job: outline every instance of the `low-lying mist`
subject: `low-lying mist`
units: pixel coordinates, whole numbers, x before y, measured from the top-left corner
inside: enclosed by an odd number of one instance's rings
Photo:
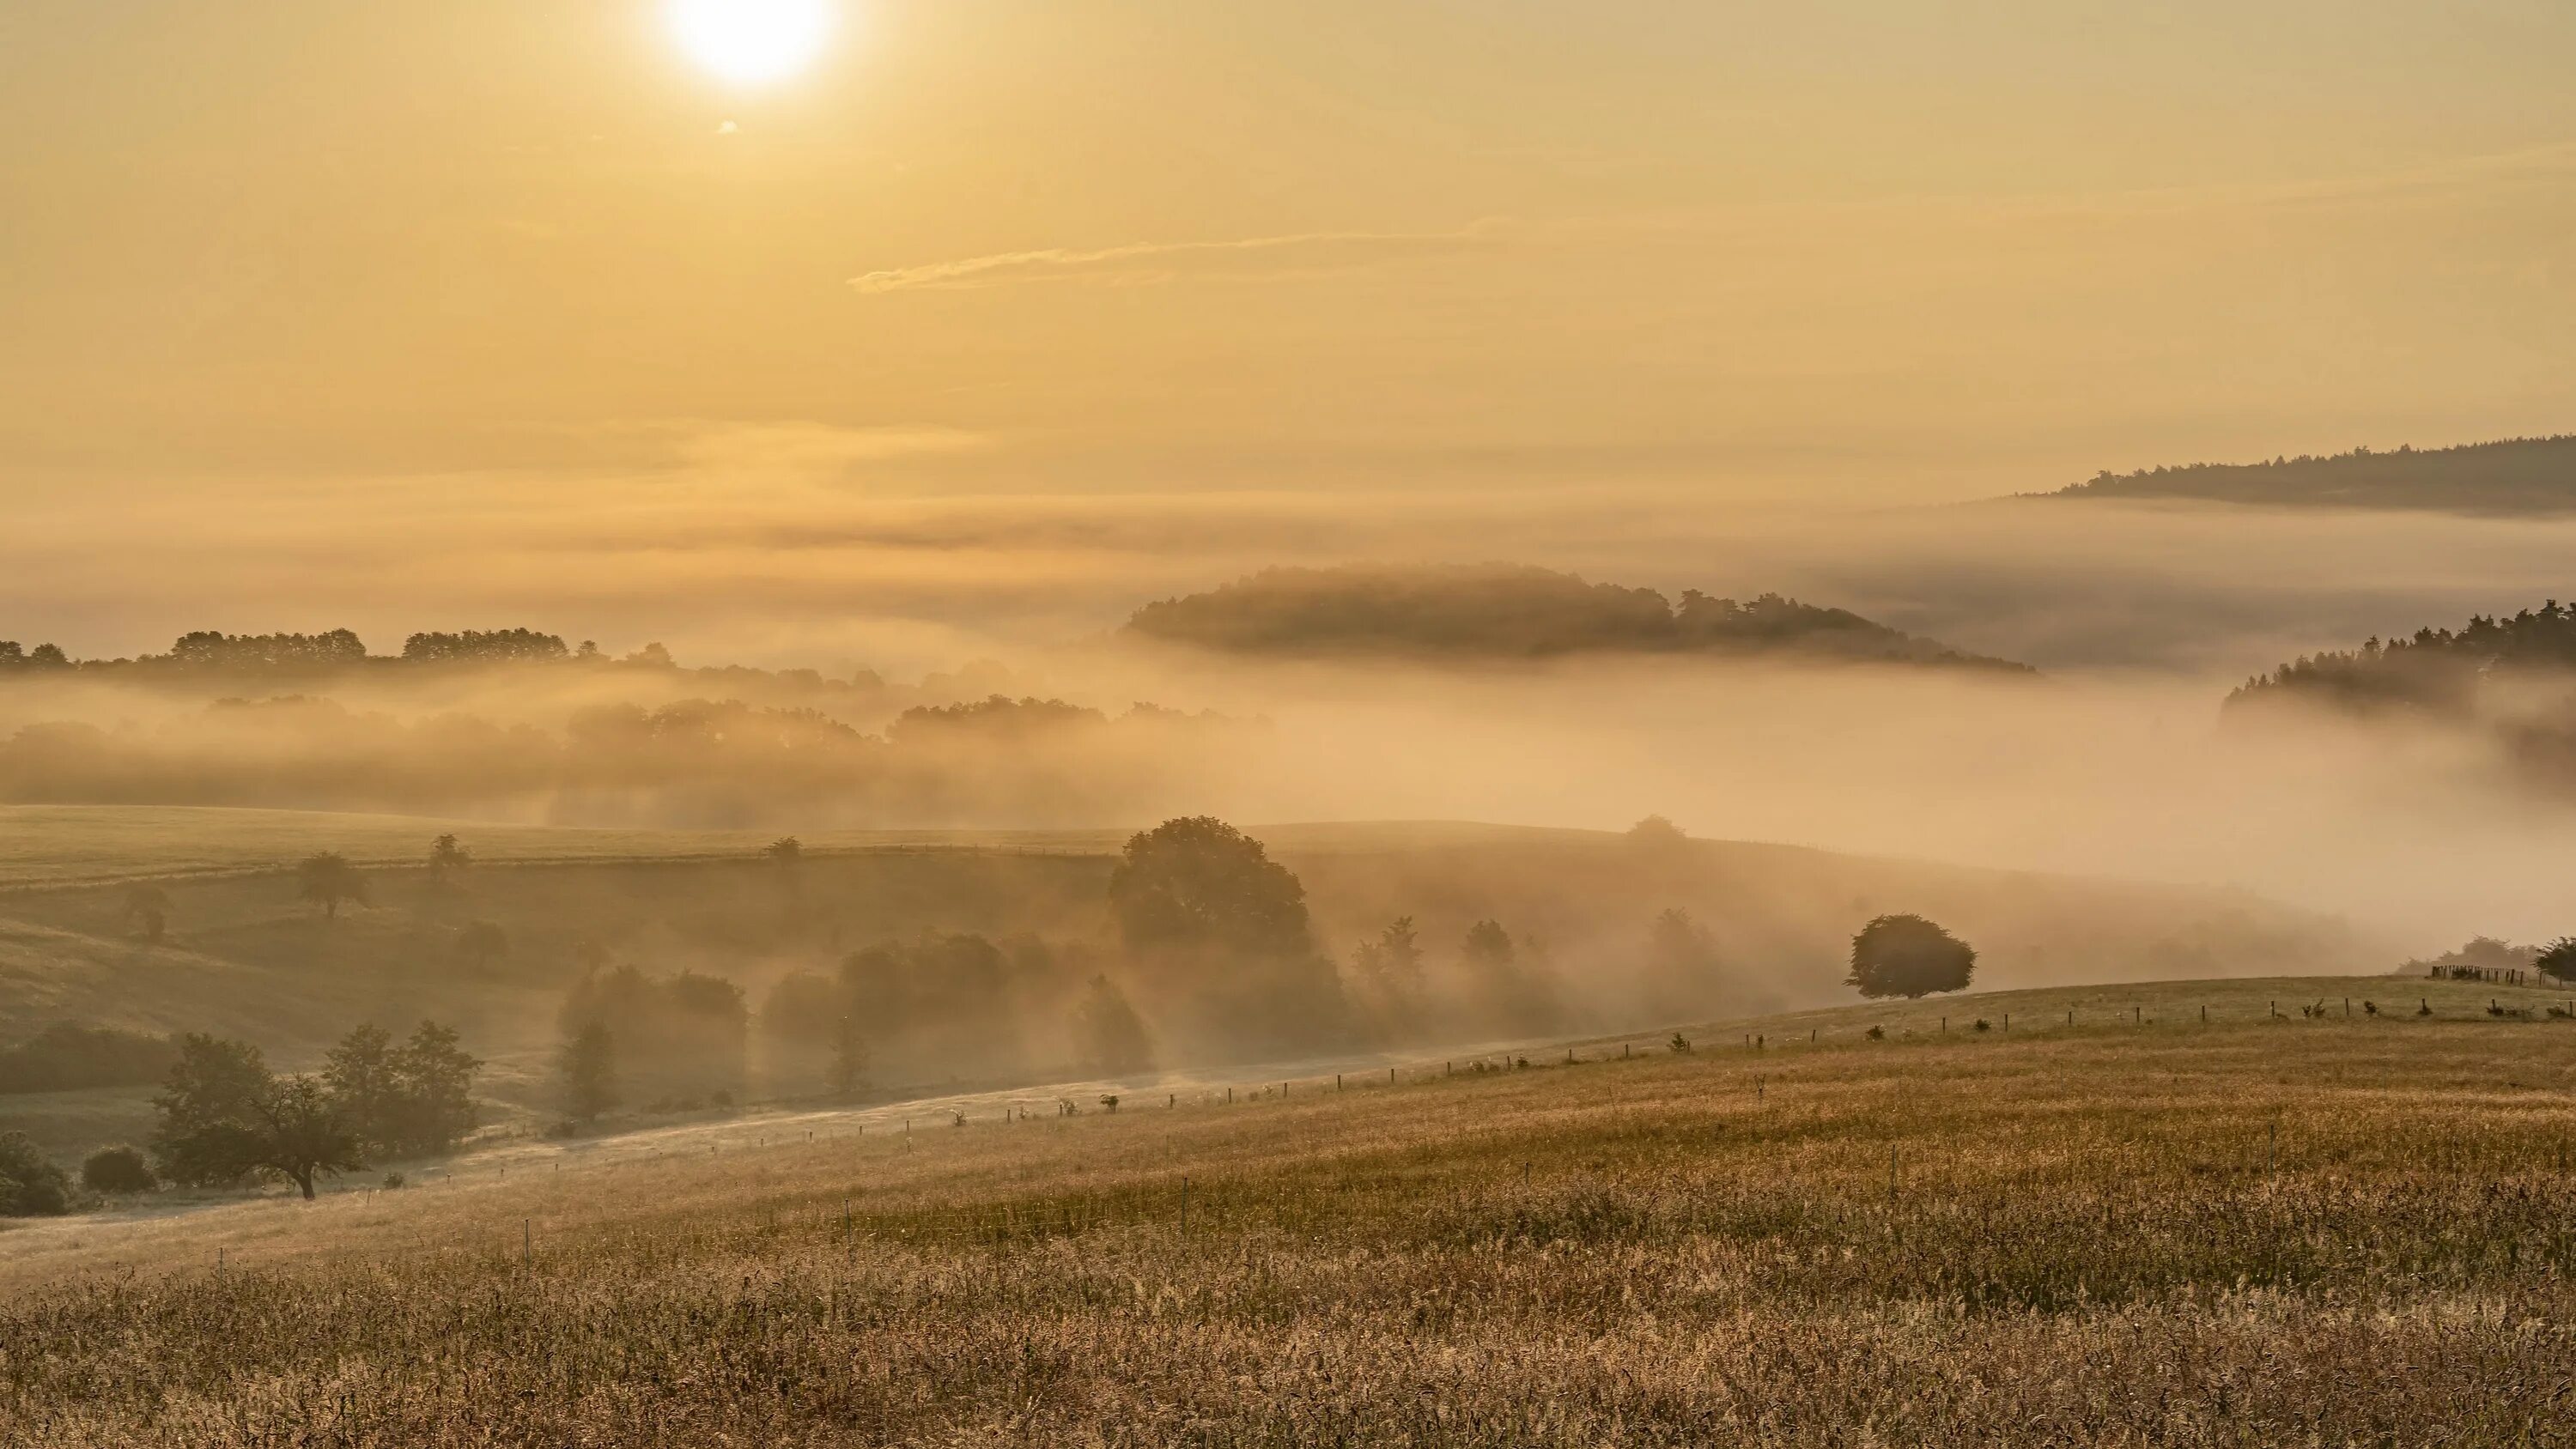
[[[268,805],[555,823],[761,828],[1128,827],[1197,812],[1246,821],[1444,819],[1612,828],[1661,812],[1703,837],[1790,842],[1874,855],[2238,887],[2396,930],[2425,952],[2482,932],[2541,937],[2561,929],[2549,844],[2564,816],[2520,791],[2487,740],[2435,727],[2301,718],[2251,730],[2226,725],[2217,681],[2126,673],[2031,678],[1865,666],[1812,667],[1640,658],[1465,668],[1229,661],[1107,646],[1059,655],[1044,681],[993,673],[970,681],[1010,695],[956,707],[910,703],[942,692],[756,682],[755,702],[703,697],[696,676],[522,670],[437,678],[407,710],[401,686],[378,680],[337,696],[217,703],[96,687],[17,684],[0,696],[0,796],[12,801]]]

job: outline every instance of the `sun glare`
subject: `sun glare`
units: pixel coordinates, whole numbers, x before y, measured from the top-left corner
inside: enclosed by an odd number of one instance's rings
[[[834,0],[667,0],[666,12],[671,31],[690,59],[714,75],[734,84],[759,84],[781,79],[808,65],[825,44],[836,20]]]

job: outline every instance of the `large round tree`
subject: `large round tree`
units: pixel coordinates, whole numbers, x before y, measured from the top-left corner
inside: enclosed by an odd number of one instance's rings
[[[1174,819],[1131,838],[1111,876],[1107,893],[1126,945],[1133,951],[1156,952],[1177,948],[1215,948],[1246,957],[1273,958],[1311,955],[1312,939],[1302,885],[1293,873],[1267,857],[1264,846],[1218,818],[1202,816]]]
[[[1875,918],[1853,940],[1848,983],[1869,998],[1899,997],[1918,998],[1928,994],[1961,990],[1968,986],[1976,959],[1976,950],[1928,919],[1910,914],[1892,914]]]
[[[1349,1033],[1348,1011],[1335,968],[1315,947],[1302,885],[1291,871],[1268,858],[1264,846],[1219,819],[1204,816],[1174,819],[1130,839],[1109,881],[1108,898],[1139,985],[1149,994],[1139,1002],[1158,1017],[1166,1006],[1193,1022],[1200,1038],[1244,1058],[1290,1055],[1340,1043]]]

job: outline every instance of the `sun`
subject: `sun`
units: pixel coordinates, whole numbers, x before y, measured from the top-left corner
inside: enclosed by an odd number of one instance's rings
[[[830,36],[836,18],[834,0],[665,0],[665,14],[672,33],[689,58],[718,78],[736,84],[751,85],[777,81],[803,68],[817,56]]]

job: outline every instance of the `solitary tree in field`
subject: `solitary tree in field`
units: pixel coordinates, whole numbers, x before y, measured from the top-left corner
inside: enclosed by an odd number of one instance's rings
[[[1269,858],[1263,845],[1219,819],[1204,816],[1173,819],[1129,839],[1108,883],[1109,904],[1138,979],[1149,982],[1160,999],[1230,1039],[1229,1049],[1249,1054],[1280,1055],[1346,1039],[1351,1029],[1350,1007],[1334,964],[1315,946],[1302,884],[1291,870]]]
[[[778,838],[763,847],[762,853],[764,857],[782,866],[792,866],[802,861],[803,853],[802,841],[793,836]]]
[[[490,921],[473,921],[460,928],[456,940],[457,953],[478,973],[487,972],[494,963],[508,954],[509,946],[507,935],[502,927]]]
[[[1854,938],[1848,983],[1870,998],[1895,997],[1918,998],[1927,994],[1962,990],[1969,984],[1976,958],[1975,950],[1930,920],[1908,913],[1876,917]]]
[[[165,938],[170,899],[166,890],[158,884],[150,882],[137,882],[128,886],[126,893],[126,914],[129,921],[135,924],[147,941],[157,943]]]
[[[1131,950],[1148,952],[1174,948],[1209,948],[1242,959],[1305,958],[1313,951],[1303,886],[1291,871],[1269,859],[1262,844],[1212,816],[1174,819],[1129,839],[1109,881],[1109,900],[1123,938]]]
[[[307,1075],[280,1078],[253,1104],[261,1129],[257,1136],[259,1146],[249,1165],[293,1180],[306,1200],[314,1199],[316,1178],[365,1166],[362,1145],[340,1116],[323,1083]]]
[[[2535,962],[2536,969],[2544,976],[2565,983],[2576,983],[2576,937],[2561,937],[2551,943],[2540,952]]]
[[[427,862],[431,882],[434,887],[444,887],[452,884],[452,877],[473,864],[473,857],[453,833],[444,833],[434,839]]]
[[[364,905],[369,903],[369,888],[364,874],[344,856],[336,852],[324,851],[305,858],[298,864],[297,873],[300,898],[323,906],[327,918],[335,918],[341,903],[348,902]]]
[[[1667,817],[1659,814],[1652,814],[1640,820],[1624,834],[1630,845],[1657,850],[1670,850],[1688,845],[1689,838],[1685,832]]]
[[[618,1103],[614,1039],[605,1023],[594,1021],[578,1029],[565,1043],[561,1059],[567,1112],[576,1121],[589,1124]]]

